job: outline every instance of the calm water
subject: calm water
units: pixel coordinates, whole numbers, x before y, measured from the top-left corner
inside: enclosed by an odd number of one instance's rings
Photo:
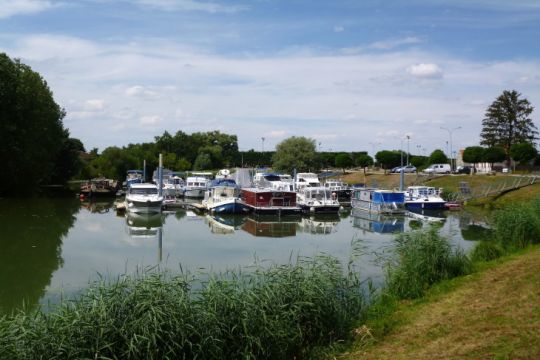
[[[428,226],[429,221],[406,217],[397,218],[365,217],[365,214],[348,211],[339,216],[278,218],[231,217],[219,218],[197,215],[189,211],[168,212],[150,217],[134,217],[116,214],[112,201],[90,203],[71,198],[41,199],[0,199],[0,313],[20,308],[23,302],[32,306],[57,301],[62,294],[72,294],[85,288],[89,282],[101,276],[115,276],[131,272],[141,267],[158,265],[175,270],[181,268],[196,271],[202,268],[216,271],[252,265],[256,260],[277,263],[287,263],[292,256],[310,256],[324,251],[346,262],[358,247],[363,251],[358,262],[362,277],[371,277],[376,282],[382,280],[382,270],[375,260],[384,249],[391,246],[395,233]],[[446,218],[438,223],[442,233],[450,237],[455,243],[468,251],[482,234],[482,222],[463,212],[451,212],[441,215]]]

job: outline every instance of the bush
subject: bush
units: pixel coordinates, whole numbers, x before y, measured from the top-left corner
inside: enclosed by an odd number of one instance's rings
[[[125,276],[115,282],[93,284],[84,295],[73,301],[64,301],[50,312],[21,313],[0,319],[0,359],[54,359],[77,358],[146,359],[176,358],[181,359],[235,359],[302,358],[309,357],[308,348],[326,345],[348,337],[355,321],[360,318],[364,303],[358,278],[351,272],[346,276],[337,260],[329,257],[318,257],[309,261],[300,260],[295,264],[258,269],[250,273],[238,271],[216,275],[206,274],[203,282],[184,275],[174,276],[161,272],[155,272],[133,277]]]
[[[504,249],[502,249],[498,243],[494,241],[487,241],[483,240],[485,241],[481,241],[476,245],[471,253],[471,259],[474,261],[490,261],[496,259],[500,257],[504,254]]]
[[[470,261],[461,249],[453,248],[447,239],[438,234],[434,227],[424,231],[419,231],[401,234],[397,237],[393,257],[387,268],[387,291],[398,298],[417,298],[423,295],[428,287],[442,280],[451,278],[470,273],[473,269]]]
[[[536,199],[529,203],[515,203],[495,212],[492,217],[492,224],[494,231],[495,239],[504,250],[511,251],[523,248],[534,243],[540,243],[540,199]]]

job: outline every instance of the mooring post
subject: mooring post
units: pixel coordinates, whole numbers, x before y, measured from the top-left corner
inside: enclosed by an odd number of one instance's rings
[[[158,178],[158,190],[159,196],[162,196],[162,192],[163,174],[163,158],[161,152],[159,155]]]

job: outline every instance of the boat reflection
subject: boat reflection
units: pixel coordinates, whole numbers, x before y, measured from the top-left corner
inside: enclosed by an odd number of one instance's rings
[[[97,213],[101,214],[109,212],[113,207],[114,205],[114,199],[100,199],[99,201],[91,200],[85,200],[81,201],[81,208],[83,208],[92,213]]]
[[[297,226],[301,218],[298,216],[277,217],[279,216],[254,216],[256,217],[248,216],[245,222],[242,226],[242,230],[247,232],[256,237],[269,237],[278,238],[296,236]]]
[[[407,214],[410,218],[427,222],[441,222],[445,221],[446,217],[445,211],[440,209],[409,209]]]
[[[158,213],[139,213],[127,212],[125,216],[126,218],[126,232],[133,241],[133,244],[137,244],[139,240],[156,237],[162,229],[165,215]]]
[[[220,215],[213,214],[211,215],[206,215],[205,221],[208,226],[213,234],[219,234],[226,235],[235,233],[235,230],[238,230],[246,220],[245,216],[231,214],[229,215],[224,214]]]
[[[302,218],[298,226],[299,231],[304,233],[315,234],[322,234],[324,235],[333,233],[337,231],[337,225],[340,221],[340,217],[339,214],[320,214]]]
[[[381,213],[369,212],[356,208],[352,210],[351,214],[353,221],[353,227],[359,228],[366,231],[384,234],[385,233],[394,233],[403,232],[405,228],[405,220],[404,216],[394,216],[379,214]]]

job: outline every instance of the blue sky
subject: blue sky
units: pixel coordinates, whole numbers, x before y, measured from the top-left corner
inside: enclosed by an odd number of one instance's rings
[[[478,143],[482,119],[486,108],[504,89],[517,89],[537,107],[540,100],[540,0],[418,0],[400,1],[240,0],[223,1],[173,0],[0,0],[0,51],[19,58],[45,77],[58,103],[68,111],[64,122],[74,137],[80,138],[88,149],[149,141],[166,130],[172,133],[218,130],[238,135],[240,149],[261,148],[263,136],[267,151],[280,141],[292,135],[314,138],[323,150],[376,151],[382,149],[398,149],[408,134],[410,153],[428,153],[437,148],[448,151],[449,129],[461,128],[452,132],[454,150]],[[539,117],[535,111],[532,117],[539,128]]]

